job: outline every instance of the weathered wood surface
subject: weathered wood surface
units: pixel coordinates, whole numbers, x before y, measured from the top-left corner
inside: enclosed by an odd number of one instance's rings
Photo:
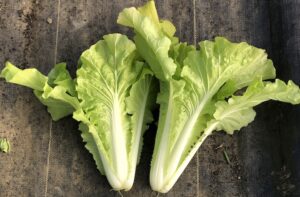
[[[269,102],[257,108],[258,115],[254,123],[231,137],[220,133],[210,137],[203,145],[173,189],[166,196],[199,196],[203,197],[228,196],[300,196],[300,108],[298,107]],[[70,118],[66,118],[57,122],[53,122],[45,109],[28,89],[0,81],[0,137],[6,137],[12,142],[12,151],[8,154],[0,154],[0,196],[119,196],[116,192],[111,191],[105,177],[100,176],[90,154],[85,150],[77,128],[77,123]],[[125,1],[109,0],[91,0],[87,1],[73,0],[57,1],[33,0],[18,0],[10,1],[0,0],[0,69],[6,59],[22,67],[35,67],[47,74],[54,63],[64,61],[68,63],[68,67],[74,76],[77,61],[81,52],[106,34],[112,32],[130,33],[128,29],[118,26],[116,20],[118,12],[125,7],[142,5],[146,0]],[[203,0],[169,1],[157,1],[157,6],[160,16],[172,20],[177,28],[177,36],[192,44],[204,39],[211,39],[216,36],[225,36],[234,41],[245,41],[267,50],[276,65],[279,77],[286,80],[291,78],[300,85],[300,2],[296,0],[230,0],[226,1],[214,0],[209,1]],[[124,196],[157,196],[149,187],[148,177],[155,133],[155,128],[146,133],[142,158],[137,170],[137,175],[133,190],[123,193]],[[229,165],[222,155],[225,149],[231,160]],[[223,148],[215,148],[224,143]]]

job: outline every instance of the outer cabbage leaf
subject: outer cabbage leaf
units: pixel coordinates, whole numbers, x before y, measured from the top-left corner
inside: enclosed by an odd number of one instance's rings
[[[47,106],[49,112],[54,120],[60,119],[73,113],[73,111],[79,107],[79,103],[76,97],[76,94],[74,90],[75,84],[70,75],[66,69],[66,64],[62,63],[55,65],[53,69],[50,72],[48,77],[44,75],[34,68],[25,69],[23,70],[16,67],[12,64],[10,62],[6,62],[5,67],[2,71],[0,77],[5,78],[7,82],[25,86],[33,89],[35,95],[43,104]]]
[[[252,65],[246,67],[240,70],[239,69],[239,74],[234,76],[228,81],[225,84],[218,92],[216,96],[219,99],[223,99],[229,96],[230,96],[238,90],[247,86],[253,82],[253,79],[258,78],[262,78],[263,80],[274,79],[276,75],[276,72],[272,62],[270,59],[267,59],[267,55],[264,50],[260,49],[261,50],[251,50],[249,56],[257,57],[256,58],[256,59],[252,61]]]
[[[141,75],[136,83],[132,87],[130,91],[130,95],[126,99],[126,103],[127,113],[131,115],[130,120],[131,118],[131,125],[130,127],[132,132],[131,147],[129,156],[130,160],[131,170],[129,173],[129,182],[133,183],[135,172],[135,167],[139,161],[143,144],[143,139],[142,137],[144,133],[148,128],[148,124],[152,122],[154,119],[151,112],[155,107],[155,103],[157,92],[157,88],[158,88],[156,79],[152,76],[152,72],[148,69],[144,69]]]
[[[137,9],[133,7],[124,9],[119,15],[117,22],[125,26],[132,27],[136,34],[134,38],[138,51],[141,55],[147,62],[150,66],[156,77],[161,80],[169,80],[176,71],[176,65],[173,60],[168,54],[172,42],[170,37],[175,33],[175,29],[173,25],[169,22],[163,21],[161,24],[158,19],[157,10],[156,12],[154,1],[150,1],[143,6]]]
[[[85,148],[91,153],[96,163],[97,168],[103,176],[105,173],[101,158],[100,154],[98,153],[98,149],[97,145],[94,140],[93,136],[89,131],[89,130],[88,126],[81,122],[79,125],[79,129],[81,132],[81,136],[83,140],[86,144],[85,143]]]
[[[1,78],[5,78],[7,82],[25,86],[35,90],[43,91],[45,85],[47,81],[47,77],[40,73],[37,69],[33,68],[22,70],[18,68],[11,63],[6,61],[5,66],[1,72]]]
[[[176,30],[175,27],[170,21],[166,20],[160,20],[157,13],[155,5],[155,1],[151,0],[143,6],[136,9],[140,12],[141,16],[142,15],[149,18],[156,26],[157,28],[161,28],[162,30],[167,36],[172,37],[174,34]]]
[[[227,101],[220,101],[216,103],[216,110],[214,114],[214,118],[210,124],[217,122],[216,130],[221,130],[225,131],[229,134],[233,134],[234,131],[246,126],[254,120],[255,114],[253,107],[261,103],[270,100],[274,100],[294,104],[300,104],[300,92],[299,87],[290,80],[286,85],[283,81],[276,79],[275,83],[269,82],[264,82],[261,80],[257,80],[252,83],[247,89],[245,93],[241,96],[233,96]]]

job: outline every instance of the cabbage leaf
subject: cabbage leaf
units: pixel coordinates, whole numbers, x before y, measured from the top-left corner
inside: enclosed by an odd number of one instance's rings
[[[7,82],[16,84],[28,87],[33,89],[35,95],[40,101],[42,103],[47,106],[48,111],[51,115],[54,120],[58,120],[73,113],[73,111],[79,107],[79,103],[76,97],[75,87],[75,83],[66,69],[66,64],[64,63],[56,64],[52,70],[50,71],[48,76],[44,75],[34,68],[30,68],[22,70],[18,68],[11,63],[10,62],[6,62],[5,66],[0,75],[1,78],[5,78]]]

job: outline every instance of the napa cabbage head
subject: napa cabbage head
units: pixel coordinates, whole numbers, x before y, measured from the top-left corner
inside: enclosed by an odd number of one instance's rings
[[[267,81],[275,78],[275,69],[271,60],[267,58],[265,51],[245,43],[233,43],[219,36],[212,41],[203,41],[199,43],[199,49],[180,42],[174,36],[174,31],[169,35],[165,29],[164,24],[158,19],[154,1],[150,1],[141,8],[126,8],[120,14],[118,20],[120,24],[133,28],[135,33],[134,41],[142,56],[150,66],[154,74],[160,81],[160,91],[157,98],[160,108],[158,127],[155,143],[155,147],[152,159],[150,175],[150,183],[153,190],[164,193],[168,192],[173,186],[205,139],[215,131],[224,131],[230,134],[253,121],[255,116],[254,106],[271,99],[294,104],[300,103],[300,92],[298,86],[291,82],[285,83],[279,80]],[[241,96],[236,96],[236,92],[246,89],[245,93]]]
[[[128,190],[132,187],[136,166],[141,148],[142,138],[143,132],[147,129],[147,124],[153,120],[151,110],[154,105],[155,93],[155,81],[147,65],[143,62],[138,61],[138,56],[136,50],[135,44],[124,35],[116,34],[102,37],[105,38],[92,46],[81,55],[80,60],[80,68],[77,70],[76,89],[80,103],[80,109],[76,111],[73,116],[76,120],[81,121],[82,136],[87,143],[86,146],[94,156],[99,170],[103,172],[114,189],[120,190],[123,189]]]
[[[35,68],[19,69],[8,61],[1,73],[1,77],[6,79],[7,82],[22,85],[33,89],[35,95],[47,108],[53,120],[58,120],[69,115],[73,115],[73,118],[79,122],[79,128],[86,147],[92,155],[100,172],[107,177],[108,181],[114,190],[128,190],[132,187],[134,179],[136,166],[139,160],[142,144],[142,137],[149,124],[153,119],[151,109],[155,106],[156,88],[156,81],[148,65],[142,61],[137,52],[135,44],[125,36],[120,34],[109,34],[85,51],[81,55],[77,72],[75,79],[72,79],[66,68],[66,63],[56,64],[46,77]]]

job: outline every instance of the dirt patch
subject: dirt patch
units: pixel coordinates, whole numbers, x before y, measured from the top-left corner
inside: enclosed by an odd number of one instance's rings
[[[273,172],[271,173],[272,177],[273,175],[277,181],[276,186],[277,184],[276,188],[280,193],[283,196],[291,196],[295,190],[296,188],[297,187],[293,184],[291,179],[292,175],[291,171],[285,166],[284,166],[279,170],[281,171]]]
[[[37,20],[36,15],[37,9],[36,9],[38,5],[38,1],[32,1],[29,3],[25,4],[23,8],[19,10],[17,10],[18,15],[21,21],[25,23],[26,24],[25,29],[23,32],[23,35],[26,41],[25,40],[24,55],[24,62],[19,66],[22,68],[26,68],[26,66],[28,63],[28,56],[30,51],[30,47],[33,37],[32,29],[34,28],[34,21],[36,21]]]

